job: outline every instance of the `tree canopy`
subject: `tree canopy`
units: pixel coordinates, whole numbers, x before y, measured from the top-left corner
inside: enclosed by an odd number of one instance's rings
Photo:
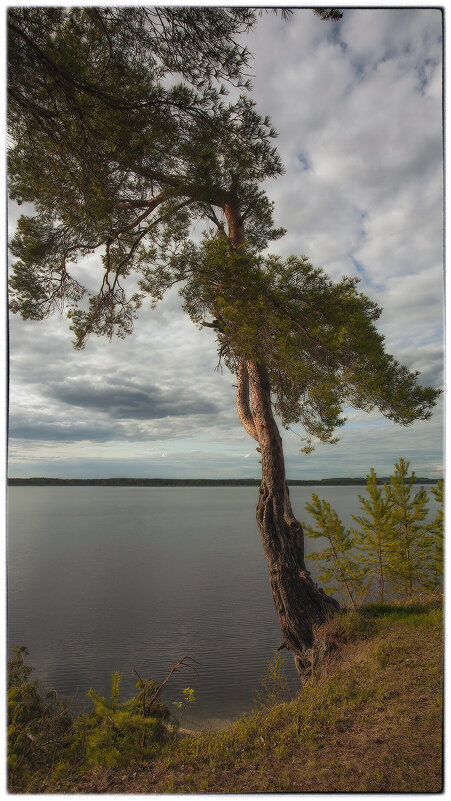
[[[276,408],[285,426],[301,421],[308,434],[330,442],[334,429],[343,424],[342,406],[352,406],[369,411],[377,407],[389,418],[405,426],[417,418],[428,418],[437,391],[418,387],[416,380],[418,373],[411,372],[385,351],[383,338],[374,325],[382,309],[358,290],[358,279],[346,277],[337,282],[330,280],[321,269],[313,267],[306,256],[283,259],[273,255],[266,256],[246,248],[232,249],[225,234],[206,236],[200,248],[191,243],[175,260],[175,270],[149,272],[145,289],[151,294],[161,292],[161,281],[186,280],[181,292],[186,310],[197,324],[210,314],[215,318],[220,354],[233,372],[237,372],[241,358],[264,362],[268,370]]]
[[[253,26],[256,13],[245,9],[17,8],[9,11],[9,131],[12,143],[9,155],[9,191],[12,199],[35,202],[36,214],[22,217],[11,249],[17,260],[12,281],[11,309],[30,319],[42,319],[64,302],[76,305],[87,292],[71,274],[70,265],[92,252],[99,252],[102,266],[99,291],[91,304],[95,332],[111,335],[129,333],[140,298],[135,294],[127,298],[122,281],[134,270],[140,270],[156,252],[164,255],[187,235],[189,222],[198,217],[214,219],[229,201],[240,204],[250,240],[261,246],[273,235],[271,205],[257,183],[281,172],[281,162],[270,140],[275,134],[268,119],[260,118],[249,95],[241,94],[234,103],[225,102],[222,79],[238,87],[245,83],[241,75],[250,57],[247,49],[235,43],[238,35]],[[233,173],[239,169],[239,183]]]
[[[9,9],[9,127],[12,143],[9,159],[9,194],[19,202],[33,201],[36,213],[22,216],[10,248],[16,259],[11,280],[11,310],[28,319],[42,319],[66,303],[76,346],[82,348],[89,334],[124,336],[132,331],[134,317],[146,296],[156,303],[168,288],[179,282],[185,308],[194,322],[216,328],[220,356],[235,373],[244,358],[266,364],[276,409],[286,426],[300,421],[310,435],[332,443],[334,429],[344,423],[343,406],[380,410],[384,415],[403,425],[429,417],[438,392],[418,385],[416,376],[385,351],[384,339],[374,326],[382,310],[357,289],[358,279],[345,277],[334,283],[304,256],[281,257],[263,254],[268,243],[284,232],[274,229],[271,204],[261,186],[262,180],[282,173],[282,163],[271,141],[276,134],[268,118],[261,118],[250,96],[242,92],[250,54],[237,40],[256,23],[256,12],[249,9],[176,8],[32,8]],[[76,263],[92,252],[98,254],[99,290],[90,294],[77,278]],[[190,223],[200,218],[210,227],[199,246],[190,239]],[[222,81],[239,88],[240,96],[229,102]],[[324,19],[339,19],[333,9],[317,9]],[[132,291],[126,293],[126,280],[133,272]]]

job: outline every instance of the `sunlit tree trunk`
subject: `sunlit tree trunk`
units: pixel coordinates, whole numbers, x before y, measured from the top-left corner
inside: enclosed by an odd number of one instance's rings
[[[268,564],[271,589],[285,644],[293,652],[299,673],[303,675],[305,664],[305,650],[314,644],[314,628],[327,620],[338,608],[338,603],[315,585],[305,565],[304,556],[304,540],[302,526],[296,519],[292,510],[285,474],[284,458],[281,437],[271,409],[270,386],[266,369],[263,364],[243,360],[238,375],[237,407],[245,429],[258,441],[261,454],[262,476],[257,509],[257,522],[266,559]],[[250,404],[246,396],[246,387],[250,389]]]
[[[262,475],[257,512],[257,521],[263,547],[269,570],[270,583],[276,610],[283,634],[285,646],[293,652],[297,669],[302,677],[306,666],[306,649],[314,645],[314,628],[325,622],[339,607],[338,602],[315,585],[305,565],[303,531],[292,510],[286,478],[282,440],[272,411],[270,383],[263,356],[259,361],[242,360],[238,373],[237,406],[240,419],[246,431],[258,444],[261,455]],[[225,210],[232,247],[238,247],[244,243],[244,228],[240,219],[237,206],[230,204]]]

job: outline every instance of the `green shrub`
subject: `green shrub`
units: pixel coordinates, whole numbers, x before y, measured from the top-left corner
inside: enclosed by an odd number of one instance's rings
[[[155,695],[158,686],[154,681],[139,679],[137,686],[139,690],[138,695],[121,704],[119,696],[120,673],[114,672],[112,678],[112,686],[109,702],[92,689],[87,692],[94,705],[94,711],[88,714],[79,715],[74,723],[75,741],[83,748],[88,766],[111,768],[120,765],[125,765],[139,758],[147,756],[154,752],[156,743],[166,738],[167,730],[163,723],[169,720],[170,714],[168,708],[158,699],[150,706],[150,701]]]
[[[8,662],[8,772],[10,789],[17,791],[36,788],[42,780],[51,773],[53,767],[69,749],[73,734],[72,722],[67,703],[54,690],[43,692],[36,680],[28,680],[33,669],[25,662],[28,652],[25,646],[15,646],[14,651],[14,658]]]
[[[139,678],[138,695],[124,702],[120,702],[119,693],[120,673],[113,673],[111,695],[108,701],[91,688],[87,694],[95,706],[93,711],[81,713],[72,720],[68,703],[53,690],[43,691],[37,681],[30,681],[31,667],[25,662],[28,652],[24,646],[14,647],[14,657],[8,664],[8,772],[10,789],[16,792],[40,792],[48,781],[56,782],[67,777],[68,772],[75,764],[106,768],[125,765],[154,753],[158,744],[168,737],[168,728],[164,724],[170,720],[169,709],[159,700],[157,682]],[[194,700],[190,690],[188,701]]]
[[[256,692],[255,700],[261,708],[268,708],[286,701],[289,696],[289,688],[284,675],[284,658],[281,652],[276,650],[273,656],[269,659],[264,673],[260,680],[260,685]]]

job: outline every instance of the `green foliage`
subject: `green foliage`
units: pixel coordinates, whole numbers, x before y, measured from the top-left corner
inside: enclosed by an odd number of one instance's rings
[[[443,582],[444,560],[444,481],[439,480],[436,487],[431,487],[431,491],[439,506],[436,517],[430,529],[430,552],[428,562],[428,583],[431,588],[440,587]]]
[[[342,12],[338,9],[334,8],[316,8],[313,12],[323,20],[327,20],[331,19],[335,21],[340,20],[343,16]]]
[[[339,591],[347,595],[352,607],[356,608],[358,599],[365,596],[368,588],[367,576],[368,568],[360,563],[353,552],[354,544],[352,533],[343,526],[336,512],[326,500],[321,499],[313,492],[312,497],[312,503],[306,503],[305,508],[312,516],[316,523],[316,528],[303,524],[305,534],[310,537],[317,538],[325,537],[330,544],[320,552],[314,552],[307,555],[307,559],[312,559],[320,564],[318,575],[321,582],[331,591]]]
[[[289,688],[284,673],[284,657],[281,651],[276,650],[273,655],[268,661],[265,671],[260,681],[260,685],[256,693],[256,701],[261,708],[269,708],[282,703],[288,700],[289,692]]]
[[[189,705],[196,702],[195,692],[193,688],[188,687],[183,689],[182,693],[183,695],[183,700],[177,700],[172,702],[173,705],[177,707],[180,711],[180,715],[178,719],[174,719],[173,724],[174,732],[179,728],[184,714]]]
[[[227,91],[221,80],[244,88],[248,83],[242,74],[251,57],[239,36],[256,23],[256,11],[242,8],[9,8],[8,23],[8,124],[12,145],[9,152],[9,191],[12,199],[35,202],[36,215],[22,218],[10,249],[16,258],[11,285],[11,308],[28,319],[42,319],[67,302],[78,348],[90,333],[109,336],[129,334],[143,295],[127,296],[124,283],[132,271],[143,272],[157,261],[161,266],[187,235],[190,220],[213,217],[213,206],[223,208],[235,180],[231,175],[239,171],[240,181],[234,192],[235,201],[247,210],[247,237],[263,246],[272,235],[272,209],[258,182],[281,173],[281,162],[271,142],[275,134],[269,120],[259,115],[250,96],[242,94],[233,104],[223,100]],[[70,273],[85,255],[96,253],[100,288],[90,299],[88,308],[78,303],[86,291]]]
[[[388,564],[388,569],[390,577],[398,591],[404,591],[407,597],[411,596],[414,586],[425,586],[428,581],[428,557],[430,552],[431,542],[429,535],[429,527],[425,521],[428,511],[428,496],[423,487],[412,496],[413,486],[416,482],[416,477],[414,471],[408,476],[410,462],[401,458],[395,465],[395,471],[385,492],[390,505],[390,544]]]
[[[194,689],[188,687],[183,689],[183,695],[186,703],[192,703],[196,701]]]
[[[144,756],[152,753],[155,743],[164,739],[166,731],[162,723],[169,719],[169,710],[160,702],[153,705],[151,711],[146,707],[146,697],[148,701],[157,690],[157,684],[152,681],[140,679],[137,685],[140,691],[138,695],[121,704],[119,695],[120,673],[114,672],[112,678],[111,696],[108,701],[91,688],[87,693],[94,705],[94,713],[79,716],[75,722],[76,741],[82,743],[88,765],[112,768],[118,764],[125,765],[139,755]]]
[[[423,487],[413,495],[413,486],[417,481],[415,473],[408,475],[409,462],[401,458],[397,464],[389,485],[380,486],[373,467],[367,477],[367,497],[359,495],[361,515],[351,515],[359,527],[346,530],[331,505],[312,494],[312,503],[305,506],[317,523],[317,529],[304,525],[305,535],[315,537],[327,537],[330,546],[320,552],[307,555],[320,564],[319,579],[331,588],[346,592],[354,607],[357,596],[365,597],[371,583],[377,580],[379,601],[383,603],[385,583],[389,580],[391,589],[410,599],[414,590],[440,589],[443,578],[444,517],[444,489],[442,480],[431,491],[440,505],[435,520],[431,523],[426,522],[428,497]]]
[[[8,769],[10,786],[14,791],[39,792],[45,782],[62,780],[74,765],[109,768],[125,765],[136,760],[149,757],[168,736],[169,709],[158,699],[156,682],[140,678],[137,684],[138,695],[122,703],[119,694],[120,674],[115,672],[112,677],[111,695],[108,701],[91,688],[88,693],[95,711],[81,713],[74,718],[70,715],[69,704],[54,691],[42,691],[37,681],[28,680],[33,669],[24,661],[29,652],[22,646],[14,648],[14,658],[8,662]],[[187,703],[194,701],[194,691],[187,687],[183,692]]]
[[[17,791],[22,791],[27,788],[38,788],[39,781],[51,774],[52,766],[69,751],[73,734],[72,723],[67,703],[54,691],[42,692],[37,681],[28,680],[33,669],[25,662],[28,652],[24,646],[14,647],[14,657],[8,663],[8,770],[10,787]]]
[[[116,769],[88,771],[86,763],[67,752],[57,760],[47,783],[13,784],[12,792],[59,793],[147,793],[151,792],[220,793],[227,787],[245,794],[275,790],[290,792],[309,792],[322,791],[388,792],[439,791],[443,686],[442,599],[435,593],[418,596],[408,602],[370,604],[355,610],[341,611],[326,624],[328,639],[336,643],[334,659],[292,700],[243,716],[224,730],[217,729],[180,738],[170,738],[139,771],[125,771],[119,763]],[[360,748],[355,748],[356,726],[360,738],[373,743],[377,734],[377,748],[366,749],[366,759],[362,761]],[[399,748],[393,750],[394,737],[404,750],[400,767]],[[424,764],[424,774],[418,783],[418,764]],[[424,755],[432,736],[438,743]],[[435,785],[431,780],[431,765],[436,775]],[[378,770],[384,771],[387,766],[382,778],[374,778]],[[387,782],[395,771],[397,781]],[[337,758],[337,745],[342,750]],[[412,736],[416,744],[412,751]],[[127,782],[121,780],[126,772]]]
[[[352,515],[355,522],[359,524],[360,529],[352,529],[356,547],[361,555],[361,564],[368,568],[368,572],[376,573],[379,590],[379,601],[383,601],[387,558],[390,541],[391,502],[383,488],[378,487],[376,473],[372,467],[370,472],[367,476],[367,488],[368,498],[359,494],[361,515]]]
[[[385,351],[383,338],[374,325],[381,312],[378,306],[357,290],[358,280],[344,277],[336,284],[304,257],[283,260],[275,256],[264,257],[248,247],[232,249],[225,233],[209,233],[198,248],[191,243],[168,264],[164,275],[157,269],[147,271],[145,290],[158,298],[168,286],[183,278],[185,282],[181,292],[185,309],[195,323],[200,324],[211,314],[217,334],[220,358],[235,372],[242,358],[265,362],[270,378],[275,407],[286,427],[299,421],[311,436],[323,441],[335,442],[332,432],[346,421],[341,412],[344,406],[352,406],[369,411],[376,406],[385,416],[406,426],[418,417],[427,419],[438,392],[431,388],[422,388],[417,385],[417,373],[410,372]]]

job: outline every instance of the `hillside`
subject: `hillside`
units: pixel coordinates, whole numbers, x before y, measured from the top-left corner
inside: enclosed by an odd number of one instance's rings
[[[190,734],[165,744],[150,762],[112,770],[81,771],[42,786],[41,792],[108,793],[205,793],[302,792],[406,792],[410,793],[439,792],[442,786],[442,730],[443,652],[442,612],[437,601],[418,601],[403,605],[374,604],[356,613],[344,613],[324,629],[330,654],[304,686],[298,697],[288,703],[274,704],[242,718],[225,730]]]

